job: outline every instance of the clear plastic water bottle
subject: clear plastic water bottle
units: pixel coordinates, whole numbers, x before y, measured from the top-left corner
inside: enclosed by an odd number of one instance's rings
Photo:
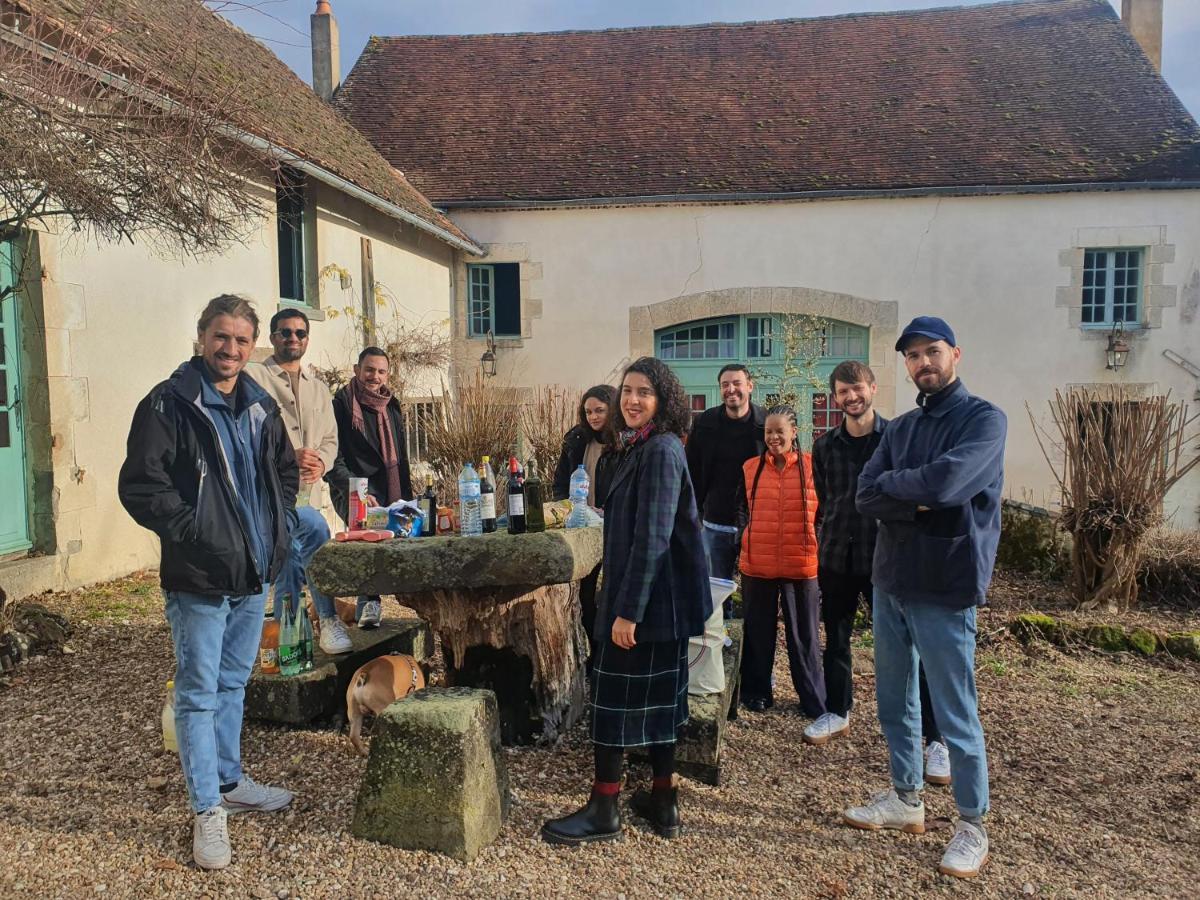
[[[472,464],[468,462],[460,473],[458,483],[460,506],[460,534],[464,536],[479,535],[483,534],[481,512],[481,486],[479,476]]]
[[[580,464],[570,478],[569,498],[573,506],[565,524],[567,528],[587,527],[591,522],[588,513],[588,497],[590,482],[585,466]]]

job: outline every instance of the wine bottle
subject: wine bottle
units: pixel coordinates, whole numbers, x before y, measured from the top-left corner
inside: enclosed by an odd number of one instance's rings
[[[543,504],[543,485],[537,474],[534,460],[528,460],[526,468],[527,472],[524,485],[524,503],[526,530],[530,533],[536,533],[545,531],[545,524]]]
[[[490,465],[490,456],[484,455],[480,469],[481,510],[482,530],[486,533],[496,532],[496,509],[495,498],[496,480],[495,475]]]
[[[433,477],[430,473],[426,478],[426,488],[419,501],[422,517],[422,536],[432,536],[436,535],[437,503],[433,485]]]
[[[508,533],[513,534],[521,534],[526,532],[526,515],[524,490],[519,473],[519,466],[514,455],[509,462],[508,497]]]

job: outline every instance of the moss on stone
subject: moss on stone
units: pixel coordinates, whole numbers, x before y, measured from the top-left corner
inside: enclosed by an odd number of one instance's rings
[[[1160,637],[1150,630],[1143,628],[1136,628],[1126,633],[1127,642],[1131,648],[1145,656],[1152,656],[1157,652],[1162,643]]]
[[[1057,620],[1050,616],[1038,613],[1026,613],[1018,616],[1010,625],[1010,630],[1019,640],[1026,641],[1036,638],[1040,638],[1053,643],[1061,643],[1063,637],[1061,623]]]
[[[1166,650],[1172,655],[1181,658],[1200,661],[1200,632],[1188,632],[1168,635],[1165,639]]]
[[[1091,646],[1110,652],[1116,652],[1129,649],[1129,644],[1124,630],[1118,626],[1100,624],[1089,626],[1084,637]]]

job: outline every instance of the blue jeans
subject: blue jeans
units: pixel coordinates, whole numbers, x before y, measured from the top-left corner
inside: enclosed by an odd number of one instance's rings
[[[250,676],[260,643],[267,590],[255,595],[238,597],[216,597],[177,592],[166,592],[165,614],[171,630],[176,659],[174,683],[176,730],[180,759],[192,808],[197,814],[220,804],[220,785],[238,783],[242,777],[240,746],[245,686]]]
[[[957,610],[926,603],[908,603],[876,587],[874,591],[873,617],[878,715],[889,749],[892,780],[896,790],[919,790],[924,783],[918,660],[923,664],[934,714],[942,738],[949,751],[955,800],[961,816],[982,816],[989,808],[988,773],[983,731],[979,716],[974,672],[976,608]]]
[[[736,563],[739,550],[739,542],[737,532],[719,531],[705,525],[702,529],[702,537],[708,561],[708,566],[711,577],[733,580],[736,573]],[[723,606],[725,619],[732,617],[732,599],[726,599]]]
[[[308,582],[306,574],[307,565],[317,550],[330,540],[330,530],[325,520],[318,510],[310,506],[297,507],[297,520],[292,528],[290,553],[276,583],[276,594],[287,593],[292,597],[293,615],[298,608],[297,604],[301,588],[307,585],[320,619],[336,617],[336,609],[333,599]],[[276,618],[281,617],[282,609],[276,604],[273,611]]]

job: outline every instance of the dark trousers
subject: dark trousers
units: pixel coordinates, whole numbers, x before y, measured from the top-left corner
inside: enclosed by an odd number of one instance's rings
[[[861,596],[866,602],[866,609],[871,610],[873,588],[870,577],[851,575],[822,569],[819,576],[822,620],[825,626],[826,642],[823,667],[828,711],[845,717],[853,705],[851,636]],[[942,740],[934,718],[923,665],[919,667],[919,687],[923,734],[926,743]]]
[[[596,639],[593,632],[597,613],[596,592],[601,567],[598,565],[580,581],[580,598],[582,623],[586,632],[589,649],[586,670],[590,673],[596,646]]]
[[[789,666],[793,685],[805,715],[814,719],[825,712],[825,681],[822,673],[819,636],[820,601],[817,579],[792,580],[756,578],[742,574],[742,588],[744,619],[744,645],[741,669],[741,700],[772,699],[771,678],[775,655],[779,608],[782,604]]]

